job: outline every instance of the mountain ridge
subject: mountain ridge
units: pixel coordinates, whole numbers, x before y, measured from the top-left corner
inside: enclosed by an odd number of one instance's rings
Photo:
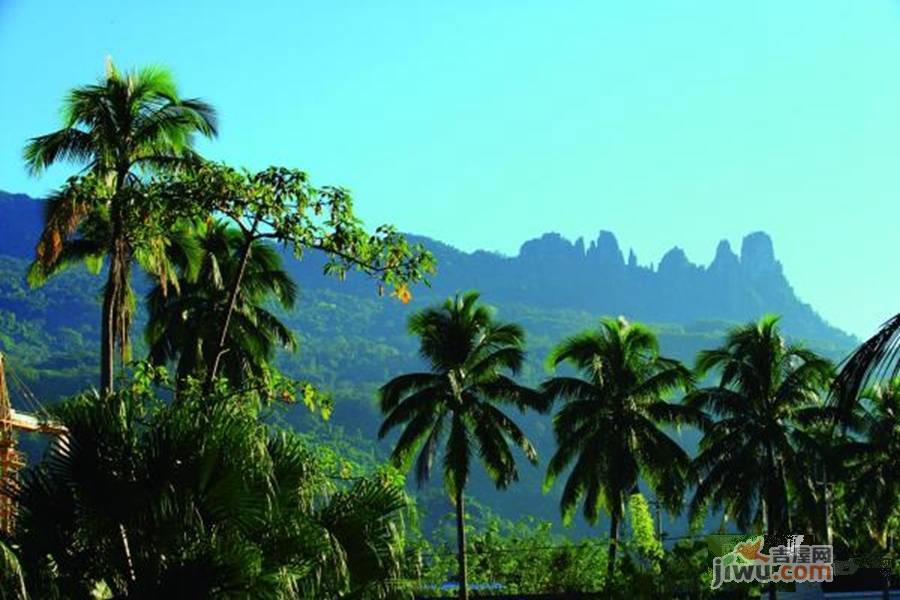
[[[762,230],[744,236],[738,256],[726,239],[719,242],[713,260],[705,266],[692,263],[678,245],[666,252],[656,266],[639,264],[633,248],[626,259],[614,233],[602,229],[594,240],[587,241],[582,237],[572,241],[553,231],[522,243],[517,255],[509,256],[484,250],[465,252],[445,242],[410,233],[409,238],[428,247],[437,257],[438,272],[430,288],[419,287],[413,293],[428,299],[447,296],[464,289],[479,289],[492,304],[522,303],[547,308],[568,308],[653,322],[691,323],[708,320],[743,322],[769,312],[781,314],[786,331],[798,337],[826,341],[849,348],[857,342],[855,337],[829,324],[807,303],[798,298],[776,256],[772,239]],[[32,256],[42,222],[42,202],[22,194],[0,193],[0,254],[27,259]],[[372,283],[362,276],[351,274],[344,283],[320,276],[325,257],[312,252],[301,261],[286,259],[286,267],[305,289],[331,289],[344,292],[370,293]]]

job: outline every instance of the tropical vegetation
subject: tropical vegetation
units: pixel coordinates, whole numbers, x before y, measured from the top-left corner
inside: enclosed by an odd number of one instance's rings
[[[456,517],[460,598],[468,598],[467,582],[464,491],[470,475],[472,458],[475,453],[497,488],[504,489],[518,479],[518,467],[510,446],[517,447],[531,463],[537,464],[537,452],[522,430],[498,405],[506,404],[521,409],[543,410],[544,403],[540,395],[516,383],[510,376],[518,372],[524,358],[524,333],[518,325],[495,322],[489,308],[480,303],[478,293],[470,292],[447,300],[440,308],[426,309],[410,317],[409,331],[420,338],[420,354],[430,367],[430,371],[400,375],[384,385],[379,392],[380,407],[386,416],[378,435],[383,437],[396,427],[403,427],[392,454],[392,460],[402,467],[417,453],[415,475],[420,484],[428,478],[440,446],[444,446],[442,465],[445,488],[455,507]]]
[[[359,351],[356,337],[332,340],[345,369],[363,370],[378,383],[379,437],[393,448],[387,456],[370,440],[320,437],[330,413],[328,388],[353,384],[327,376],[316,349],[302,347],[308,329],[328,327],[313,320],[287,321],[300,285],[285,266],[283,250],[322,266],[322,274],[372,283],[372,288],[406,305],[435,272],[434,256],[388,225],[368,230],[356,215],[350,192],[339,186],[314,186],[304,170],[275,166],[252,172],[206,161],[193,150],[193,137],[216,135],[215,111],[203,101],[181,99],[167,71],[153,67],[123,74],[110,63],[100,83],[77,88],[66,98],[63,129],[28,142],[25,162],[36,173],[61,160],[84,167],[52,195],[29,275],[31,285],[53,287],[56,274],[80,261],[104,278],[99,347],[78,329],[67,329],[69,356],[22,342],[40,336],[29,321],[0,313],[0,349],[25,349],[75,368],[100,355],[99,387],[69,396],[48,411],[59,432],[18,477],[2,472],[0,493],[18,506],[13,526],[0,533],[0,598],[389,598],[504,593],[601,593],[606,597],[713,597],[704,533],[741,531],[772,536],[821,531],[838,556],[862,556],[871,549],[893,566],[900,476],[900,379],[896,378],[900,321],[894,319],[839,366],[785,335],[774,315],[733,327],[722,340],[709,335],[692,368],[662,352],[659,328],[621,318],[594,318],[552,336],[529,336],[517,322],[502,321],[476,291],[461,292],[438,304],[406,312],[408,337],[374,359]],[[480,504],[472,486],[511,496],[533,478],[529,470],[544,474],[544,492],[558,494],[561,520],[598,528],[599,534],[575,540],[546,521],[500,518]],[[677,540],[663,531],[662,513],[692,518],[693,530]],[[407,478],[423,484],[440,460],[442,493],[407,488]],[[280,367],[306,353],[314,355],[294,380]],[[423,526],[423,509],[451,509],[449,518]],[[736,598],[761,593],[758,587],[730,587]],[[316,292],[313,306],[330,308],[332,296]],[[545,359],[546,372],[534,368],[528,356]],[[401,330],[400,318],[379,324],[385,329]],[[76,269],[81,295],[91,281]],[[543,432],[542,466],[534,431]],[[132,344],[131,330],[139,324],[145,333]],[[351,317],[333,310],[328,318],[343,322]],[[130,276],[139,266],[147,280]],[[93,309],[86,299],[77,312]]]
[[[582,501],[584,517],[591,523],[596,522],[602,510],[610,516],[607,581],[613,579],[620,526],[628,499],[639,490],[639,479],[643,479],[658,498],[673,512],[678,512],[688,480],[689,456],[674,439],[661,429],[662,424],[695,424],[701,417],[681,405],[668,402],[667,397],[673,390],[689,388],[692,384],[691,372],[677,361],[661,356],[655,335],[646,326],[604,318],[598,330],[585,332],[566,339],[547,358],[552,367],[569,364],[577,374],[552,377],[542,385],[542,392],[551,399],[560,399],[564,402],[552,420],[558,448],[548,463],[545,487],[549,488],[556,478],[569,471],[560,501],[563,518],[569,521],[578,503]]]

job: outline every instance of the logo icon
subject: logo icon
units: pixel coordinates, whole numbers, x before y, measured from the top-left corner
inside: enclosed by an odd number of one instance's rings
[[[770,547],[768,553],[762,552],[765,540],[764,536],[760,535],[736,543],[731,551],[713,559],[713,576],[711,585],[712,589],[718,589],[723,583],[761,582],[829,582],[833,580],[833,547],[829,545],[803,545],[803,535],[790,535],[787,544]]]

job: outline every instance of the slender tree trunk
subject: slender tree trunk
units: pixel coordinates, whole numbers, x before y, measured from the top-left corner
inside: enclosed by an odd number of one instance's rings
[[[823,495],[825,512],[826,542],[829,546],[833,544],[832,510],[832,494],[828,479],[828,475],[827,466],[823,468],[823,482],[824,486]]]
[[[101,348],[100,381],[100,391],[102,398],[113,393],[113,378],[114,372],[115,340],[114,313],[113,308],[115,301],[115,285],[110,274],[105,288],[101,316]]]
[[[882,595],[884,600],[889,600],[890,598],[891,587],[892,565],[893,563],[892,558],[893,552],[892,535],[888,533],[887,542],[887,564],[885,564],[883,572],[884,576]]]
[[[766,519],[766,542],[770,545],[774,543],[776,532],[776,523],[777,517],[774,513],[777,500],[771,498],[765,503]],[[774,582],[770,582],[767,586],[769,600],[777,600],[777,590]],[[775,486],[770,484],[770,490]]]
[[[222,357],[225,353],[229,326],[235,309],[242,282],[251,253],[252,246],[254,239],[252,233],[246,236],[246,241],[242,250],[242,254],[238,270],[234,278],[229,294],[226,311],[222,323],[219,339],[216,346],[212,364],[208,372],[207,387],[211,386],[218,374]]]
[[[124,244],[119,240],[114,240],[109,255],[109,269],[102,308],[101,341],[101,395],[106,396],[114,392],[116,342],[122,332],[120,331],[124,324],[123,315],[119,314],[123,308],[122,296],[125,292],[122,285],[125,274],[124,263],[127,259]]]
[[[123,554],[125,558],[126,565],[128,572],[130,582],[136,582],[136,575],[134,567],[130,545],[126,530],[123,524],[119,523],[120,536],[123,548]]]
[[[608,549],[607,568],[606,579],[604,587],[609,593],[614,582],[615,568],[618,540],[620,517],[619,510],[615,508],[611,511],[610,532]]]
[[[456,499],[456,517],[457,531],[458,553],[458,568],[459,598],[462,600],[468,600],[467,577],[466,552],[466,545],[464,515],[464,503],[463,490],[461,489],[457,492]]]
[[[114,393],[115,359],[115,347],[120,316],[116,313],[121,303],[118,296],[124,292],[120,287],[122,276],[121,268],[124,257],[122,240],[124,224],[120,211],[121,195],[124,189],[130,165],[119,162],[117,169],[114,194],[110,208],[112,223],[111,239],[108,251],[109,268],[102,307],[101,322],[101,343],[100,388],[101,398]]]
[[[777,482],[781,480],[781,473],[771,444],[766,444],[767,469],[765,485],[763,510],[765,523],[765,533],[764,548],[773,544],[781,526],[783,514],[779,503],[784,500],[779,492]],[[774,582],[769,582],[767,586],[769,600],[777,600],[777,591]]]

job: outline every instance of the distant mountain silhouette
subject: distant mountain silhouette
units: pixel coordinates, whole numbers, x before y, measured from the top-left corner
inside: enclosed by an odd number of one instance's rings
[[[555,232],[523,243],[517,256],[509,257],[487,251],[463,252],[447,244],[413,234],[409,237],[426,245],[437,257],[438,275],[433,278],[432,288],[414,290],[421,297],[443,297],[460,290],[479,289],[488,301],[500,305],[513,303],[550,308],[570,308],[599,314],[624,315],[632,319],[660,323],[695,323],[699,321],[743,322],[769,312],[782,315],[785,329],[798,337],[828,342],[847,349],[855,343],[854,338],[825,322],[810,305],[798,299],[775,255],[772,240],[765,232],[754,232],[744,237],[738,257],[725,239],[718,244],[714,260],[706,267],[690,263],[683,250],[675,246],[664,255],[656,267],[639,265],[633,250],[626,259],[613,232],[603,231],[587,245],[581,237],[573,243]],[[0,192],[0,254],[30,259],[40,230],[42,203],[24,195]],[[372,294],[372,281],[350,275],[345,283],[320,276],[324,258],[311,252],[303,261],[288,260],[288,267],[303,289],[323,288]]]
[[[588,311],[600,315],[623,315],[631,319],[659,323],[695,324],[700,321],[744,322],[768,313],[781,314],[786,331],[797,337],[829,342],[846,349],[857,343],[855,338],[830,325],[808,304],[798,299],[775,255],[771,238],[765,232],[753,232],[743,239],[740,256],[735,254],[726,240],[719,242],[714,260],[706,267],[691,264],[682,249],[675,247],[667,252],[656,267],[639,265],[633,250],[626,261],[613,233],[601,230],[596,240],[585,246],[583,238],[572,242],[557,233],[549,233],[524,243],[515,258],[484,251],[467,253],[426,237],[411,235],[410,239],[423,243],[437,257],[438,271],[429,290],[418,288],[417,295],[444,297],[460,290],[479,289],[490,302],[503,306],[514,303],[554,309],[565,308]],[[370,293],[373,284],[358,277],[339,282],[319,277],[323,260],[314,256],[288,267],[303,287],[339,290],[349,287]]]

